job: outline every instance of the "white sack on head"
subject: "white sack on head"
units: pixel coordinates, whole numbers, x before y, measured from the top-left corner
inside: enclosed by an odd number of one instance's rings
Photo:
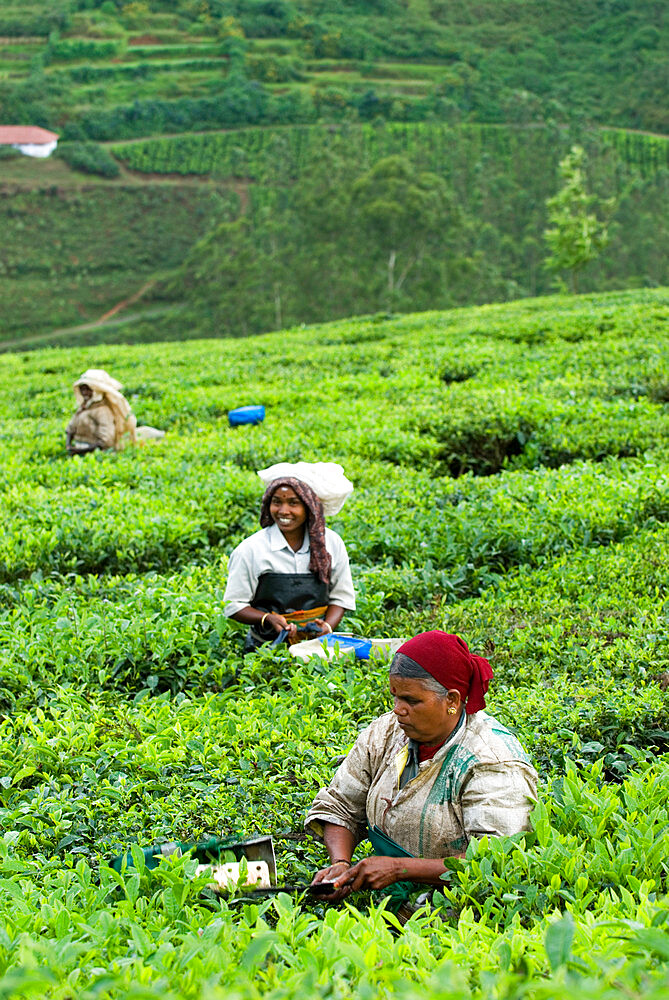
[[[105,370],[99,369],[87,369],[73,384],[76,396],[78,387],[83,384],[87,385],[94,391],[102,393],[115,392],[120,394],[123,387],[120,382],[108,374]]]
[[[266,487],[277,478],[293,477],[310,486],[322,502],[325,516],[330,516],[338,513],[353,490],[353,485],[347,478],[341,465],[329,462],[319,462],[315,463],[301,462],[294,463],[282,462],[274,465],[257,473]]]

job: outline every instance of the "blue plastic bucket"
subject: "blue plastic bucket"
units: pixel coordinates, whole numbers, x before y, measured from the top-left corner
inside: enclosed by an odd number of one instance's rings
[[[230,426],[237,426],[247,424],[259,424],[265,419],[265,409],[264,405],[250,405],[231,410],[228,414],[228,418]]]
[[[338,645],[341,650],[353,649],[357,659],[364,660],[368,660],[372,645],[371,640],[338,633],[335,632],[323,637],[321,641],[330,648]]]

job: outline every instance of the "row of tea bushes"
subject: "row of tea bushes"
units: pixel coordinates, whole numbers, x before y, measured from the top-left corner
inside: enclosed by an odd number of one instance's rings
[[[537,564],[564,551],[618,541],[640,527],[669,520],[669,481],[665,462],[633,460],[617,462],[610,460],[597,464],[579,463],[554,470],[508,472],[499,477],[459,479],[456,488],[450,479],[432,480],[406,468],[386,469],[381,462],[367,466],[367,476],[377,482],[359,489],[334,523],[346,540],[351,561],[362,570],[372,566],[435,565],[443,573],[441,587],[460,597],[477,593],[512,566]],[[6,489],[0,501],[5,530],[0,543],[0,582],[13,582],[38,571],[44,574],[165,572],[184,564],[217,560],[256,527],[260,492],[255,474],[223,466],[208,473],[188,468],[177,478],[178,463],[165,478],[145,464],[148,474],[137,486],[113,482],[107,490],[92,480],[76,489],[15,484]],[[116,462],[114,456],[99,461],[87,456],[81,464],[97,467]],[[416,596],[405,595],[411,604],[434,596],[422,590]],[[356,463],[346,463],[349,473]]]
[[[14,847],[22,858],[36,851],[47,855],[80,854],[97,863],[131,841],[187,840],[211,830],[237,837],[264,830],[284,839],[285,861],[301,873],[322,854],[317,844],[301,844],[301,857],[291,856],[308,806],[362,726],[388,708],[387,667],[360,665],[344,657],[337,663],[289,664],[282,655],[265,652],[240,669],[236,685],[203,697],[140,694],[126,702],[82,685],[54,686],[43,704],[5,718],[1,725],[0,770],[1,826],[6,833],[18,832]],[[581,851],[598,853],[602,830],[588,828],[611,815],[605,801],[630,812],[624,831],[627,836],[646,787],[647,816],[636,824],[639,838],[652,826],[653,839],[666,846],[665,765],[654,759],[650,739],[622,745],[628,766],[625,775],[623,755],[607,763],[591,743],[577,746],[580,728],[597,721],[597,713],[619,706],[621,729],[646,724],[652,709],[666,720],[666,696],[660,688],[617,679],[606,684],[605,675],[595,664],[590,679],[577,684],[554,673],[516,690],[497,684],[489,699],[490,712],[513,727],[537,761],[550,743],[541,797],[561,803],[572,785],[584,782],[602,807],[599,818],[594,804],[583,810],[579,827],[589,831]],[[648,878],[658,863],[644,851],[632,852],[626,858],[637,866],[639,878]],[[602,785],[605,765],[622,786]],[[664,891],[665,862],[658,869],[656,889]],[[565,832],[575,832],[576,809],[572,806]],[[534,823],[541,844],[541,826]]]
[[[606,369],[600,343],[590,339],[575,345],[556,340],[534,348],[471,330],[476,316],[509,330],[519,320],[548,323],[553,315],[548,300],[444,314],[324,326],[316,342],[312,330],[290,331],[291,343],[306,354],[297,382],[285,379],[291,369],[280,335],[263,338],[251,356],[234,343],[191,343],[177,349],[107,348],[94,360],[122,377],[140,419],[169,430],[163,446],[68,461],[63,454],[63,428],[72,404],[67,382],[90,362],[86,353],[47,352],[1,359],[7,380],[0,401],[7,416],[1,435],[4,533],[0,549],[0,579],[10,582],[34,573],[145,572],[216,559],[253,528],[260,490],[253,470],[283,459],[328,457],[342,462],[358,489],[335,525],[344,533],[356,565],[433,563],[455,597],[475,593],[511,566],[535,563],[557,551],[620,539],[638,526],[669,517],[666,495],[667,422],[663,398],[669,379],[665,355],[657,346],[663,330],[662,295],[640,292],[638,303],[627,293],[617,311],[619,295],[590,298],[584,306],[556,299],[557,313],[590,320],[591,335],[612,314]],[[252,400],[266,404],[268,419],[258,428],[229,429],[225,415],[235,404]],[[623,336],[635,316],[647,324],[646,335]],[[461,475],[467,471],[490,476],[484,480]],[[336,345],[337,368],[328,361]]]
[[[649,394],[662,401],[661,381],[668,376],[666,354],[661,348],[669,314],[666,290],[649,290],[524,300],[474,308],[400,316],[381,315],[297,329],[248,341],[190,341],[166,350],[164,345],[100,346],[94,352],[97,363],[114,367],[142,407],[148,406],[147,419],[159,416],[179,424],[182,404],[185,408],[183,427],[193,418],[208,422],[237,402],[234,396],[244,389],[265,392],[268,399],[289,402],[322,385],[344,400],[354,386],[369,400],[381,401],[387,392],[432,391],[440,381],[457,381],[481,374],[490,386],[505,383],[542,386],[582,378],[573,388],[587,395],[618,394]],[[12,378],[3,387],[2,400],[14,417],[65,415],[71,403],[67,388],[94,351],[81,348],[1,357],[3,373]],[[299,382],[282,378],[295,364],[285,351],[285,337],[301,354]],[[61,393],[61,407],[43,394]],[[198,209],[208,200],[214,208],[212,196],[199,196]],[[163,209],[171,199],[163,193]],[[25,211],[36,213],[37,203]]]
[[[359,609],[345,619],[347,627],[369,634],[409,634],[437,626],[465,635],[473,647],[489,655],[495,671],[493,710],[508,724],[520,727],[538,765],[547,772],[564,767],[564,760],[604,756],[610,775],[624,774],[630,763],[628,746],[665,748],[669,741],[669,706],[666,691],[669,666],[665,609],[660,601],[669,544],[668,529],[633,534],[622,544],[564,554],[532,573],[526,569],[507,575],[481,598],[453,603],[452,596],[434,596],[415,609],[397,599],[397,578],[416,589],[430,579],[428,570],[371,569],[361,577]],[[222,569],[214,565],[171,576],[119,577],[75,577],[59,582],[35,578],[16,589],[4,587],[6,609],[0,622],[4,654],[1,695],[5,708],[24,711],[37,704],[46,709],[63,689],[84,690],[93,698],[108,692],[139,698],[155,693],[238,691],[238,684],[293,700],[295,673],[284,656],[265,653],[256,661],[241,661],[242,627],[224,617],[222,609]],[[361,723],[368,721],[387,698],[385,666],[347,671],[341,689]],[[304,686],[330,698],[331,673],[327,669],[305,674]],[[353,686],[373,680],[379,693],[362,714]]]
[[[547,1000],[568,995],[575,1000],[612,1000],[622,994],[632,1000],[663,1000],[669,984],[663,962],[666,957],[665,913],[649,897],[646,884],[636,906],[631,893],[601,893],[604,903],[597,916],[581,922],[552,908],[530,929],[517,922],[501,933],[481,920],[470,906],[463,911],[457,927],[448,927],[437,914],[416,916],[400,932],[398,921],[381,906],[333,908],[319,915],[299,907],[286,893],[260,903],[216,903],[203,930],[201,895],[207,876],[193,877],[194,862],[165,865],[149,879],[140,874],[124,879],[105,869],[99,886],[82,860],[73,868],[61,871],[28,869],[14,892],[14,936],[3,960],[11,969],[0,981],[7,991],[25,998],[66,995],[81,997],[116,996],[170,1000],[253,1000],[266,995],[286,1000],[302,996],[347,998],[386,995],[409,1000],[419,991],[430,1000],[471,1000],[481,997]],[[623,900],[631,916],[622,920],[618,910]],[[16,961],[19,940],[21,963]]]

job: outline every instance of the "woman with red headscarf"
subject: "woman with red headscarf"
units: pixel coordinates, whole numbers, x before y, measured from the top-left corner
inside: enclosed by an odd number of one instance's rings
[[[339,899],[358,888],[381,889],[398,882],[440,885],[446,856],[463,856],[472,837],[510,835],[529,829],[529,814],[536,796],[537,774],[522,746],[511,732],[483,710],[492,670],[487,660],[471,653],[460,637],[436,630],[418,635],[401,646],[390,665],[390,688],[395,706],[364,729],[328,787],[319,792],[307,816],[306,828],[324,841],[331,863],[316,874],[314,884],[333,881],[335,888],[329,899]],[[351,859],[357,843],[366,837],[371,841],[375,853],[356,864]]]
[[[333,531],[325,526],[323,504],[312,487],[298,477],[285,475],[270,482],[263,496],[260,515],[261,530],[246,539],[230,554],[225,595],[225,615],[249,626],[245,646],[246,653],[265,643],[284,637],[289,643],[330,633],[337,628],[347,610],[355,610],[355,599],[347,552],[342,539]]]

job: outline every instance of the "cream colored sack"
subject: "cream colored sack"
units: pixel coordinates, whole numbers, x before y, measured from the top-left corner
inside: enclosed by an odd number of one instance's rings
[[[281,462],[257,473],[266,487],[274,480],[289,477],[295,478],[311,487],[323,504],[324,514],[328,516],[335,515],[340,511],[349,495],[353,492],[354,486],[347,478],[341,465],[334,463],[319,462],[315,463],[299,462],[295,463]]]

